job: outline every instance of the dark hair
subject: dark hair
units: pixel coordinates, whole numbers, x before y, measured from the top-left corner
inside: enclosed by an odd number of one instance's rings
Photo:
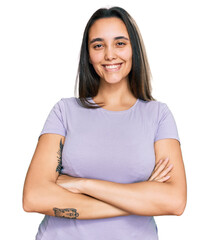
[[[99,87],[100,82],[100,78],[89,61],[88,40],[89,30],[90,28],[96,20],[103,18],[117,17],[123,21],[127,29],[130,38],[131,44],[133,50],[132,57],[132,68],[129,74],[129,80],[130,88],[134,96],[137,98],[147,101],[155,100],[151,94],[151,73],[149,65],[143,40],[137,25],[134,20],[127,11],[122,8],[118,7],[113,7],[111,8],[100,8],[92,15],[87,24],[84,31],[80,54],[80,58],[79,63],[76,81],[75,90],[76,92],[76,87],[79,81],[79,99],[83,107],[90,108],[96,108],[101,106],[89,105],[88,97],[93,97],[97,95]]]

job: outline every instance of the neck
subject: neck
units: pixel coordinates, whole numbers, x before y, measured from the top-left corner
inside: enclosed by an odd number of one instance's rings
[[[136,99],[132,92],[131,91],[129,85],[128,80],[124,80],[117,83],[109,83],[105,81],[100,81],[100,85],[98,93],[93,99],[96,102],[104,102],[104,104],[110,106],[114,106],[129,105],[136,101]]]

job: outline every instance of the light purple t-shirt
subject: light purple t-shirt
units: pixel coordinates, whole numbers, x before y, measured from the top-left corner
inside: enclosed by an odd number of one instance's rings
[[[170,110],[166,104],[158,101],[145,101],[138,98],[134,105],[127,110],[119,111],[111,111],[103,108],[93,109],[88,109],[83,107],[78,104],[75,97],[64,98],[55,104],[48,116],[40,135],[46,133],[53,133],[65,136],[65,141],[62,156],[62,164],[63,168],[62,173],[77,177],[85,178],[98,179],[120,183],[131,183],[145,181],[149,178],[155,166],[155,161],[154,142],[161,139],[168,138],[172,138],[177,139],[180,143],[176,124],[173,116]],[[145,216],[133,215],[99,219],[70,219],[50,216],[46,215],[39,227],[36,240],[110,240],[158,240],[157,227],[153,216]],[[93,102],[92,98],[88,99]]]

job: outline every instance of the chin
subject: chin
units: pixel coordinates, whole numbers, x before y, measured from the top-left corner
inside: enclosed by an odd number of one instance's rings
[[[112,77],[108,77],[102,78],[104,82],[111,84],[122,82],[124,80],[126,80],[126,78],[124,78],[116,76],[114,77],[113,75]]]
[[[104,79],[105,82],[110,84],[114,84],[118,83],[122,81],[122,79]]]

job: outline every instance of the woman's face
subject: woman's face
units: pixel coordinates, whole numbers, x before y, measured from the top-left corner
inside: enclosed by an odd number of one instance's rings
[[[114,17],[109,18],[105,18],[96,20],[89,30],[89,43],[88,41],[90,63],[92,64],[96,72],[100,77],[100,79],[104,80],[109,83],[116,83],[123,80],[128,80],[128,75],[131,70],[132,66],[132,49],[131,44],[127,30],[125,25],[121,19]]]

